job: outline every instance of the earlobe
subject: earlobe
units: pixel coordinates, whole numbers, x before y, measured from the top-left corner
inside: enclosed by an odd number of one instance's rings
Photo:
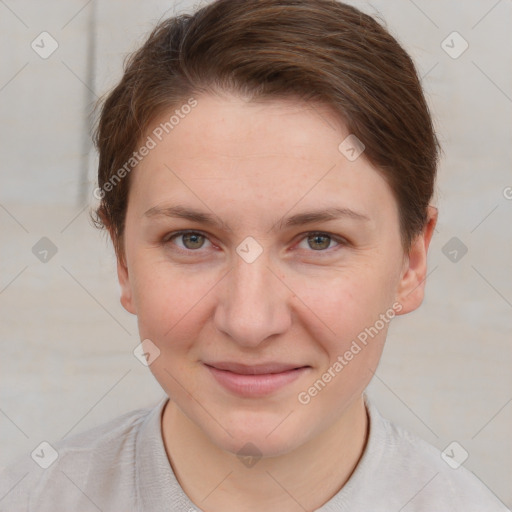
[[[133,303],[133,298],[130,280],[128,271],[126,263],[118,256],[117,263],[117,270],[118,280],[120,285],[121,291],[120,301],[123,307],[129,312],[135,315],[136,314],[136,310]]]
[[[404,267],[398,288],[397,295],[397,300],[402,305],[402,309],[399,314],[406,314],[418,308],[422,303],[424,296],[425,281],[427,273],[427,258],[428,250],[437,221],[438,215],[438,209],[432,206],[428,206],[428,220],[423,232],[416,237],[412,244],[408,255],[405,259]]]

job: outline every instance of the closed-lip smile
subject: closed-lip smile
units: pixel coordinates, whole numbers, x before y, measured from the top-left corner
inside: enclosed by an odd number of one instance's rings
[[[247,365],[242,363],[227,361],[221,361],[219,362],[213,362],[203,363],[205,367],[215,379],[225,389],[235,394],[246,397],[261,397],[275,392],[294,381],[310,369],[311,367],[307,365],[274,362],[270,362]]]

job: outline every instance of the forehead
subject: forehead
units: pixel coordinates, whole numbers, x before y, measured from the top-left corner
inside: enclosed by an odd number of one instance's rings
[[[394,199],[386,182],[363,156],[351,162],[340,150],[340,145],[349,134],[343,124],[327,106],[301,102],[292,99],[254,102],[235,96],[220,96],[205,95],[195,97],[197,104],[185,114],[171,118],[179,106],[162,113],[151,125],[146,135],[154,140],[155,146],[133,171],[130,195],[137,197],[134,206],[147,209],[162,204],[187,198],[196,206],[215,205],[217,211],[231,205],[238,207],[240,217],[245,210],[249,213],[275,211],[285,212],[294,209],[336,205],[377,216],[387,201],[389,209],[395,207]]]
[[[329,154],[338,156],[337,141],[341,134],[348,134],[344,125],[329,107],[317,103],[305,102],[290,98],[285,99],[249,101],[237,96],[217,96],[205,95],[198,98],[198,105],[184,121],[192,121],[182,123],[184,137],[198,149],[202,147],[215,151],[215,148],[222,148],[223,155],[233,158],[264,157],[284,155],[288,157],[325,160]],[[319,144],[320,135],[324,142]]]

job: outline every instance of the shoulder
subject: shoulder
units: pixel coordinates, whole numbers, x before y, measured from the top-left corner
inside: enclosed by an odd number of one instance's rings
[[[370,419],[370,436],[374,436],[373,441],[373,451],[379,455],[381,470],[385,476],[380,478],[388,489],[388,494],[391,484],[401,491],[397,494],[399,502],[395,505],[406,506],[406,510],[423,511],[431,510],[444,511],[489,511],[504,512],[508,510],[477,476],[468,470],[458,462],[463,462],[460,452],[464,449],[459,445],[454,445],[454,450],[448,450],[444,456],[440,450],[406,429],[389,421],[380,414],[375,405],[366,399],[367,408]]]
[[[41,511],[52,510],[56,503],[64,509],[85,511],[102,509],[112,494],[112,489],[124,487],[119,503],[127,503],[125,510],[131,510],[135,499],[133,495],[135,484],[137,437],[151,414],[160,410],[165,401],[163,400],[151,406],[134,410],[113,419],[98,426],[55,442],[42,442],[32,452],[20,457],[0,472],[0,511]]]

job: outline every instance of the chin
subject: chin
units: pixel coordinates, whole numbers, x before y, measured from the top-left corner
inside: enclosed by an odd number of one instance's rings
[[[284,415],[277,419],[273,414],[266,419],[261,418],[263,413],[259,412],[256,420],[253,415],[245,415],[245,417],[231,418],[226,422],[228,433],[220,427],[212,431],[212,422],[202,426],[204,433],[210,438],[211,442],[223,450],[238,456],[249,455],[263,457],[275,457],[287,454],[307,441],[303,429],[287,420],[283,421]]]

